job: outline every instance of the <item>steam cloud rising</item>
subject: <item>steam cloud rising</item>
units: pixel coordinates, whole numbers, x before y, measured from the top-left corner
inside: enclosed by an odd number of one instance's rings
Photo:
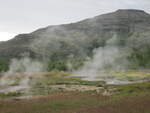
[[[114,35],[112,38],[107,41],[105,46],[104,47],[100,47],[94,50],[93,53],[94,53],[93,58],[87,61],[82,68],[81,68],[77,71],[74,72],[79,74],[75,76],[85,77],[84,78],[84,79],[89,80],[99,80],[97,79],[103,75],[103,74],[108,73],[112,71],[123,71],[127,68],[128,64],[128,61],[126,57],[128,57],[123,53],[127,53],[128,48],[122,48],[121,46],[117,46],[117,35]],[[106,75],[105,76],[106,78]]]
[[[38,76],[36,73],[40,72],[44,72],[45,71],[45,67],[44,67],[43,63],[39,62],[40,61],[33,60],[28,57],[24,57],[19,60],[17,59],[13,59],[10,64],[9,67],[9,71],[4,74],[0,80],[0,86],[3,87],[4,87],[4,89],[0,91],[3,92],[17,91],[19,90],[26,89],[26,90],[30,89],[30,85],[29,85],[31,81],[32,78]]]
[[[16,82],[17,80],[19,84],[15,87],[10,87],[9,89],[19,90],[25,88],[29,89],[30,87],[29,83],[30,83],[31,78],[35,77],[36,75],[32,74],[35,73],[42,72],[46,71],[47,62],[49,61],[50,56],[57,52],[56,57],[60,57],[62,52],[68,55],[68,57],[74,53],[74,54],[78,54],[85,58],[87,57],[87,53],[86,52],[85,53],[83,48],[88,48],[88,45],[92,44],[91,43],[91,42],[84,33],[79,34],[75,34],[74,31],[69,31],[69,33],[62,27],[54,27],[53,29],[49,29],[48,28],[47,33],[40,33],[40,38],[38,38],[34,39],[30,46],[30,49],[34,52],[42,56],[43,59],[42,62],[37,61],[25,56],[19,60],[17,59],[13,59],[9,67],[9,71],[6,73],[4,75],[0,80],[0,86],[10,86]],[[127,49],[117,45],[118,41],[118,37],[115,33],[112,38],[107,41],[106,40],[106,45],[104,47],[100,47],[94,50],[93,53],[93,57],[86,62],[85,63],[83,67],[82,67],[75,72],[80,74],[79,75],[84,77],[87,79],[91,80],[95,80],[100,73],[105,73],[106,71],[117,70],[122,70],[126,68],[128,61],[127,63],[126,56],[123,54],[125,53]],[[67,64],[69,64],[68,68],[72,67],[71,65],[73,64],[69,63]],[[61,38],[63,34],[65,38]],[[63,49],[63,47],[64,46],[67,48]],[[37,34],[39,36],[38,31]],[[97,37],[93,37],[93,39],[95,38]]]

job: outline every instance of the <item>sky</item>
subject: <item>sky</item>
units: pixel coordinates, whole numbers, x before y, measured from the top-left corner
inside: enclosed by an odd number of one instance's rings
[[[102,14],[114,11],[120,9],[139,9],[144,10],[149,13],[150,13],[150,0],[0,0],[0,41],[3,41],[8,40],[12,38],[18,34],[25,33],[29,33],[39,28],[44,27],[51,25],[54,25],[63,24],[75,22]]]

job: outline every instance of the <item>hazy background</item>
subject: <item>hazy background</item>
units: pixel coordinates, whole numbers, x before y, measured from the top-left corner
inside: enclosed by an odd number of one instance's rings
[[[41,27],[45,27],[49,25],[53,25],[60,24],[75,22],[83,19],[99,15],[105,13],[117,10],[118,9],[140,9],[144,10],[149,13],[150,13],[150,1],[148,0],[0,0],[0,41],[5,40],[12,38],[16,35],[22,33],[26,33],[31,32]]]

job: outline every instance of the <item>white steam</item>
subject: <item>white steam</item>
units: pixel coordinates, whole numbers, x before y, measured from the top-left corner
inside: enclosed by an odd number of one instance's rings
[[[93,58],[87,61],[84,66],[74,73],[78,73],[78,75],[76,76],[82,77],[87,80],[96,80],[102,76],[105,75],[106,78],[106,74],[104,73],[108,73],[112,71],[120,71],[126,69],[126,67],[128,63],[127,59],[125,54],[127,49],[117,46],[117,37],[115,34],[113,37],[106,42],[106,46],[97,48],[92,52],[94,53]]]
[[[0,87],[5,88],[2,90],[1,91],[5,90],[4,91],[4,92],[6,91],[7,92],[12,91],[16,91],[24,89],[28,90],[29,88],[30,90],[30,83],[32,79],[33,75],[35,77],[37,76],[33,74],[36,74],[38,72],[42,72],[46,70],[44,70],[44,66],[41,62],[34,60],[33,60],[27,57],[25,57],[19,60],[17,59],[13,59],[10,64],[9,67],[9,71],[4,74],[0,80]]]

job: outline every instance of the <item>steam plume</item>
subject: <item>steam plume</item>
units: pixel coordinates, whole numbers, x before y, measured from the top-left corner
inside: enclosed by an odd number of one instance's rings
[[[35,60],[33,60],[27,57],[23,57],[23,58],[19,60],[17,59],[13,59],[10,64],[9,67],[8,73],[7,71],[0,80],[0,85],[1,87],[5,87],[5,90],[3,91],[15,91],[25,89],[30,89],[30,79],[31,81],[32,77],[36,77],[36,75],[33,75],[37,73],[37,72],[41,72],[45,71],[44,65],[40,62]]]
[[[125,48],[123,48],[117,45],[117,35],[114,35],[112,38],[107,41],[105,46],[104,47],[100,47],[94,50],[93,52],[94,54],[92,59],[88,60],[82,68],[77,71],[78,75],[85,78],[88,80],[95,80],[103,74],[107,72],[116,71],[120,71],[126,69],[127,67],[128,62],[126,58],[126,55],[124,55],[124,51],[125,52],[128,50]]]

